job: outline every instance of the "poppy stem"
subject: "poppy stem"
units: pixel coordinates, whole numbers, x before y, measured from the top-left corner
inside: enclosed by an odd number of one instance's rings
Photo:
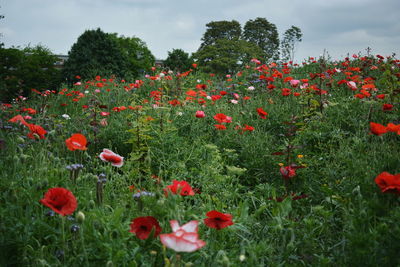
[[[86,264],[86,266],[89,266],[89,264],[87,252],[85,248],[84,238],[83,229],[84,228],[82,223],[80,233],[82,248],[85,258]]]
[[[289,180],[288,179],[284,179],[284,183],[286,194],[287,195],[288,195],[289,189]]]
[[[371,102],[370,107],[368,112],[367,121],[371,121],[372,114],[373,110],[373,105]]]
[[[98,181],[97,184],[96,188],[96,192],[97,204],[100,205],[102,204],[103,200],[103,185],[101,181]]]
[[[66,252],[66,245],[65,230],[65,216],[61,215],[60,214],[61,218],[61,222],[62,238],[63,242],[62,247],[63,245],[64,255],[63,259],[64,261],[66,254],[65,256]]]

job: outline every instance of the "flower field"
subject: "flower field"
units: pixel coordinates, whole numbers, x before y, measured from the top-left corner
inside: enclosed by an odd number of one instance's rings
[[[355,55],[337,62],[311,58],[302,64],[266,64],[254,59],[238,73],[221,77],[201,72],[195,64],[187,72],[175,73],[153,68],[141,79],[130,81],[98,76],[91,80],[82,80],[78,75],[74,83],[53,91],[34,89],[29,99],[21,96],[12,103],[1,103],[0,126],[1,181],[0,261],[2,266],[328,266],[399,266],[400,236],[400,61],[392,57]]]

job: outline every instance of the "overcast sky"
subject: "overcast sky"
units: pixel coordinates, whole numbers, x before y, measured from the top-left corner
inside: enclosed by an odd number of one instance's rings
[[[0,0],[0,13],[6,17],[0,21],[0,31],[3,35],[0,40],[7,47],[43,44],[56,54],[67,54],[71,47],[85,30],[100,28],[105,32],[115,32],[121,35],[138,37],[144,41],[157,59],[165,59],[169,51],[177,47],[189,53],[195,52],[199,46],[208,22],[224,20],[238,20],[243,27],[246,21],[261,17],[276,25],[281,37],[284,31],[294,25],[302,30],[303,40],[298,46],[295,56],[295,61],[300,61],[310,56],[319,57],[326,48],[333,59],[340,59],[349,54],[361,52],[365,54],[365,49],[371,46],[373,54],[391,55],[394,51],[400,58],[400,0],[232,0],[60,0]]]

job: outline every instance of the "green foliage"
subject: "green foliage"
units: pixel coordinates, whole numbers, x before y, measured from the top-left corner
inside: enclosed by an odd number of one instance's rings
[[[20,95],[25,96],[29,96],[32,88],[39,91],[50,90],[56,90],[61,82],[61,74],[59,70],[55,68],[55,62],[57,61],[57,57],[52,54],[50,50],[40,45],[33,47],[27,47],[23,49],[11,48],[0,48],[0,68],[2,71],[0,74],[0,101],[7,102]]]
[[[138,77],[139,75],[144,73],[147,70],[154,66],[155,58],[151,52],[147,47],[146,43],[137,37],[133,37],[117,36],[117,32],[112,34],[109,34],[118,44],[123,54],[123,55],[127,56],[128,66],[128,72],[125,77],[128,78]]]
[[[193,56],[198,62],[200,67],[206,72],[210,72],[218,74],[230,74],[238,70],[239,67],[252,58],[257,58],[263,61],[274,60],[279,59],[279,41],[277,29],[275,24],[269,22],[264,18],[259,17],[254,20],[250,20],[245,23],[243,34],[241,26],[238,21],[214,21],[207,24],[207,28],[201,40],[202,42],[198,50]]]
[[[271,90],[266,89],[266,83],[253,63],[229,80],[210,76],[197,69],[181,77],[166,75],[157,79],[145,78],[131,90],[128,83],[106,79],[100,84],[95,80],[63,90],[59,93],[38,97],[10,106],[3,106],[0,115],[0,202],[0,264],[6,266],[301,266],[398,266],[400,243],[400,203],[398,194],[382,193],[373,180],[380,172],[399,173],[399,133],[390,132],[380,136],[370,134],[369,121],[398,124],[397,88],[399,67],[393,59],[385,61],[366,58],[333,63],[322,60],[300,68],[287,67],[281,78],[276,75],[273,84],[278,88]],[[178,220],[180,224],[193,220],[199,221],[199,238],[206,242],[206,246],[195,252],[179,254],[163,246],[158,237],[141,240],[129,232],[131,220],[141,216],[153,216],[159,221],[163,233],[171,233],[170,220]],[[47,190],[54,187],[68,188],[77,197],[78,207],[71,217],[54,216],[39,201]],[[360,99],[354,97],[354,92],[341,83],[350,67],[363,80],[373,76],[379,91],[370,90],[372,96]],[[7,121],[17,114],[26,115],[21,110],[22,105],[38,111],[29,122],[43,126],[48,132],[45,139],[33,140],[26,137],[27,127]],[[203,220],[211,209],[233,215],[234,224],[221,230],[208,228]],[[186,181],[196,190],[195,196],[165,195],[164,190],[173,180]],[[86,136],[88,149],[84,151],[68,151],[64,141],[78,131]],[[124,165],[119,169],[99,159],[99,154],[105,147],[124,157]],[[225,123],[227,130],[215,130],[217,112],[232,117],[232,122]],[[296,164],[296,176],[284,179],[279,169],[289,163]],[[102,205],[96,205],[98,176],[104,177]],[[288,76],[298,79],[308,78],[307,85],[292,87],[286,80]],[[75,163],[84,164],[79,173],[73,173],[65,167]],[[278,66],[263,70],[266,76],[284,72]],[[394,103],[393,111],[382,111],[382,103]],[[284,96],[279,89],[290,86],[292,94]],[[264,120],[257,111],[261,106],[268,114]],[[205,111],[205,117],[198,119],[195,115],[198,110]],[[254,126],[253,131],[243,131],[244,125]],[[85,220],[77,219],[79,211],[85,214]],[[385,100],[374,97],[383,92]],[[152,192],[138,197],[135,193]],[[71,119],[65,119],[61,114],[68,114]],[[325,95],[316,88],[327,90]],[[370,65],[378,66],[372,71]]]
[[[264,53],[263,57],[259,59],[265,62],[271,60],[275,60],[279,59],[279,37],[276,25],[268,21],[267,19],[258,17],[254,20],[250,20],[245,23],[243,31],[243,39],[258,46],[262,49]]]
[[[181,49],[173,49],[172,51],[168,52],[168,57],[165,59],[164,64],[166,68],[167,66],[170,70],[182,72],[186,71],[190,69],[193,62],[191,58],[188,53],[187,53]]]
[[[223,39],[232,40],[232,41],[240,39],[241,34],[242,30],[239,21],[231,20],[233,21],[213,21],[205,25],[207,27],[206,31],[201,39],[202,43],[199,49],[200,50],[206,47],[211,45],[215,45],[218,40]]]
[[[129,52],[124,54],[120,45],[115,38],[99,29],[93,30],[87,30],[79,36],[78,40],[73,45],[68,53],[69,57],[64,66],[63,72],[63,76],[70,81],[74,80],[76,75],[80,76],[84,79],[92,78],[97,75],[114,75],[120,78],[122,78],[129,74],[129,68],[134,62],[129,62]],[[130,39],[126,39],[126,42],[130,43]],[[128,44],[125,51],[129,51]],[[121,39],[121,43],[125,42]]]
[[[282,58],[282,60],[287,61],[293,61],[295,52],[296,44],[302,41],[302,37],[303,35],[300,28],[299,28],[295,26],[291,26],[291,28],[287,29],[284,34],[283,38],[281,42]]]
[[[264,52],[256,45],[247,41],[241,40],[217,39],[214,44],[206,46],[195,53],[194,57],[202,70],[208,73],[214,73],[222,75],[235,73],[242,66],[251,60],[251,58],[261,58]]]

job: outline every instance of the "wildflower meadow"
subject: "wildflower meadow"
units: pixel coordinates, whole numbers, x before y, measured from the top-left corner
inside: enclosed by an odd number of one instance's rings
[[[400,246],[400,61],[393,56],[369,55],[354,55],[338,61],[310,58],[301,64],[285,63],[265,63],[253,58],[238,73],[222,76],[202,72],[195,63],[185,72],[175,72],[156,67],[146,70],[146,74],[137,80],[122,80],[112,76],[83,80],[77,75],[73,82],[58,89],[42,91],[36,88],[29,97],[20,96],[9,103],[2,103],[0,109],[0,150],[1,158],[0,201],[0,259],[3,266],[398,266]]]

